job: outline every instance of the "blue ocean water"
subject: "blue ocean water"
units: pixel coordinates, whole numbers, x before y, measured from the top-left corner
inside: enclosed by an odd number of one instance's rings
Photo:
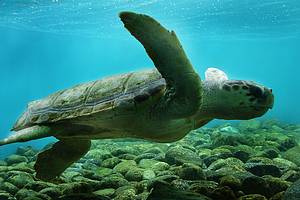
[[[275,118],[290,123],[300,123],[300,111],[299,106],[300,92],[299,87],[300,61],[299,57],[300,47],[300,1],[296,0],[193,0],[174,1],[170,0],[156,0],[146,1],[126,0],[110,1],[86,0],[81,1],[65,0],[30,0],[26,1],[14,0],[0,0],[0,135],[2,139],[7,136],[11,127],[30,101],[44,97],[58,90],[67,88],[79,83],[95,80],[105,76],[154,67],[152,63],[141,46],[124,28],[118,17],[118,12],[126,10],[149,14],[158,20],[166,27],[175,31],[180,39],[184,48],[192,63],[202,78],[207,67],[217,67],[225,71],[231,79],[243,79],[254,80],[273,89],[275,96],[275,104],[273,109],[266,114],[263,118]],[[0,154],[8,154],[20,144],[8,145]],[[47,140],[40,140],[29,143],[41,147]]]

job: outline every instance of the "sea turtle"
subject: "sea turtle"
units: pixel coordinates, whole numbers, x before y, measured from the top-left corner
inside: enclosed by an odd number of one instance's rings
[[[154,63],[156,69],[147,70],[114,76],[83,84],[57,92],[43,99],[31,102],[23,114],[18,120],[12,129],[15,133],[0,142],[0,145],[18,142],[22,142],[52,136],[56,137],[59,141],[54,144],[51,148],[39,153],[34,167],[36,171],[36,177],[43,180],[50,180],[58,176],[69,166],[88,152],[92,139],[132,137],[161,142],[170,142],[178,140],[185,136],[190,131],[200,127],[213,119],[248,119],[260,116],[273,106],[273,98],[272,90],[268,88],[250,81],[234,80],[229,80],[224,72],[216,68],[210,68],[205,72],[206,80],[201,81],[199,76],[194,70],[174,32],[167,30],[150,16],[128,12],[121,12],[120,17],[124,25],[135,38],[139,40]]]

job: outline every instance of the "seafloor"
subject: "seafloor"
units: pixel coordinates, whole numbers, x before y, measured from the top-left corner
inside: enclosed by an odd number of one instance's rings
[[[33,166],[38,150],[28,146],[20,146],[15,153],[0,161],[0,200],[48,200],[52,199],[69,200],[104,200],[108,199],[123,200],[143,199],[156,200],[186,200],[263,200],[267,199],[276,200],[300,200],[300,148],[298,144],[300,140],[300,125],[287,124],[274,120],[262,121],[252,120],[242,122],[238,124],[226,124],[212,128],[203,128],[193,131],[183,139],[177,142],[168,144],[133,140],[104,140],[94,141],[91,149],[87,155],[69,168],[58,178],[50,182],[35,180]]]

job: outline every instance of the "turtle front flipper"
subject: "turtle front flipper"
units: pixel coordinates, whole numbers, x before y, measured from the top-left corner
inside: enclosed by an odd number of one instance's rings
[[[91,144],[91,140],[83,140],[67,139],[57,141],[51,148],[39,153],[34,167],[36,171],[36,176],[37,178],[45,181],[53,179],[61,174],[65,169],[85,155],[90,148]]]
[[[146,15],[129,12],[120,12],[120,17],[125,26],[130,32],[144,47],[147,53],[154,63],[156,67],[166,81],[167,85],[167,89],[165,94],[156,108],[158,113],[170,118],[179,118],[191,116],[197,112],[201,104],[202,89],[200,77],[198,75],[194,70],[183,49],[174,31],[169,31],[152,18]]]

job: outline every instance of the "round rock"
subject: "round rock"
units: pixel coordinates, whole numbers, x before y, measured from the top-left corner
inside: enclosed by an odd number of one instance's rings
[[[172,147],[169,149],[167,151],[165,156],[166,162],[172,165],[173,164],[181,165],[184,163],[192,163],[201,166],[203,165],[202,159],[193,151],[189,149],[183,148],[184,147],[177,145],[179,146]]]

